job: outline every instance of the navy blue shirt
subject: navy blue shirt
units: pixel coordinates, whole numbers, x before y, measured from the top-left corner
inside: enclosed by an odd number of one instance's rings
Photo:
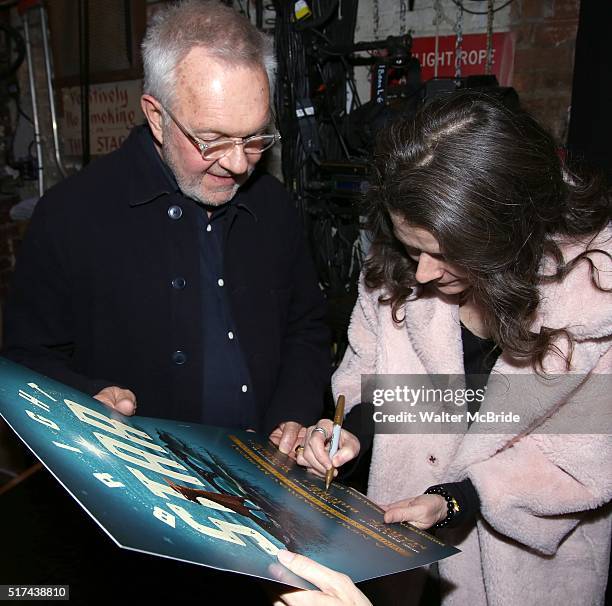
[[[210,217],[205,207],[182,194],[173,174],[158,154],[151,139],[149,151],[161,166],[173,189],[182,199],[181,204],[191,204],[197,207],[199,259],[202,299],[202,315],[204,319],[202,380],[204,397],[202,405],[200,422],[207,425],[247,429],[255,429],[258,425],[257,412],[248,369],[232,316],[224,274],[224,250],[229,223],[236,212],[252,212],[244,206],[235,203],[240,194],[223,206],[212,209]],[[178,277],[171,282],[174,289],[181,290],[187,286],[184,278]]]
[[[256,409],[248,369],[240,345],[227,294],[223,268],[224,249],[228,225],[234,212],[249,212],[231,203],[213,211],[210,218],[204,208],[199,216],[200,271],[202,283],[202,296],[204,324],[204,364],[203,375],[204,387],[203,391],[205,399],[202,422],[212,425],[248,428],[257,428]]]

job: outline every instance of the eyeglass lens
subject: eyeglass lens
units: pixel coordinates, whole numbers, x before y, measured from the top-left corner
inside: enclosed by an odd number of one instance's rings
[[[276,141],[275,135],[266,135],[259,137],[253,138],[246,141],[242,144],[245,153],[250,154],[256,154],[261,153],[271,147]],[[233,141],[219,141],[221,142],[211,144],[201,153],[205,159],[214,159],[222,157],[232,151],[235,144]]]

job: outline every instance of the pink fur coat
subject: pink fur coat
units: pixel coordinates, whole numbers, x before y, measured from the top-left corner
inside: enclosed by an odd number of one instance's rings
[[[610,435],[542,432],[542,428],[568,427],[574,418],[578,424],[582,415],[593,415],[597,426],[609,428],[612,409],[612,296],[591,286],[588,262],[581,261],[562,283],[541,286],[541,302],[533,329],[568,327],[574,339],[571,377],[560,386],[547,386],[544,399],[526,391],[513,408],[522,417],[513,435],[469,432],[461,435],[377,434],[374,440],[368,495],[376,502],[386,504],[422,493],[430,485],[470,478],[481,499],[481,511],[476,526],[467,532],[460,529],[441,531],[441,538],[459,547],[463,552],[440,562],[444,606],[593,605],[602,604],[607,580],[612,516],[608,503],[612,498],[612,441]],[[346,394],[348,407],[359,402],[361,374],[464,374],[458,308],[436,297],[422,297],[405,303],[405,322],[395,324],[389,307],[378,304],[379,291],[369,291],[362,284],[349,329],[349,348],[333,379],[334,394]],[[593,373],[607,374],[608,394],[606,403],[591,406],[591,399],[578,397]],[[504,375],[533,372],[502,353],[492,372]],[[600,285],[612,289],[612,263],[603,255],[595,253],[591,256],[599,270]],[[507,402],[488,391],[480,411],[508,411]],[[552,354],[546,357],[545,368],[551,372],[563,372],[564,362]],[[612,251],[612,229],[607,229],[593,246]],[[584,248],[564,246],[565,259],[571,259]]]

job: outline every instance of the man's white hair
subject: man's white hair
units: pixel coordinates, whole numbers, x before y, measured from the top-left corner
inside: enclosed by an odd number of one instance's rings
[[[276,68],[276,63],[272,39],[258,30],[247,19],[232,8],[222,4],[217,0],[184,0],[169,5],[156,12],[148,26],[142,45],[144,76],[143,92],[154,96],[165,106],[172,106],[175,89],[176,68],[179,62],[195,47],[203,48],[212,56],[232,66],[247,66],[260,67],[266,71],[269,83],[271,101],[273,96]]]

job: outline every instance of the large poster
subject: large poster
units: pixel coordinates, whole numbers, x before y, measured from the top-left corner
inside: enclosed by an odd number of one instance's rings
[[[307,473],[258,434],[145,417],[124,417],[82,393],[0,358],[0,414],[65,488],[120,547],[272,580],[278,577],[277,551],[284,548],[309,556],[326,565],[346,573],[356,582],[414,568],[457,553],[429,534],[404,524],[385,525],[381,510],[360,493],[335,482],[327,492],[323,481]],[[307,583],[283,569],[283,581],[299,587],[308,587]]]

